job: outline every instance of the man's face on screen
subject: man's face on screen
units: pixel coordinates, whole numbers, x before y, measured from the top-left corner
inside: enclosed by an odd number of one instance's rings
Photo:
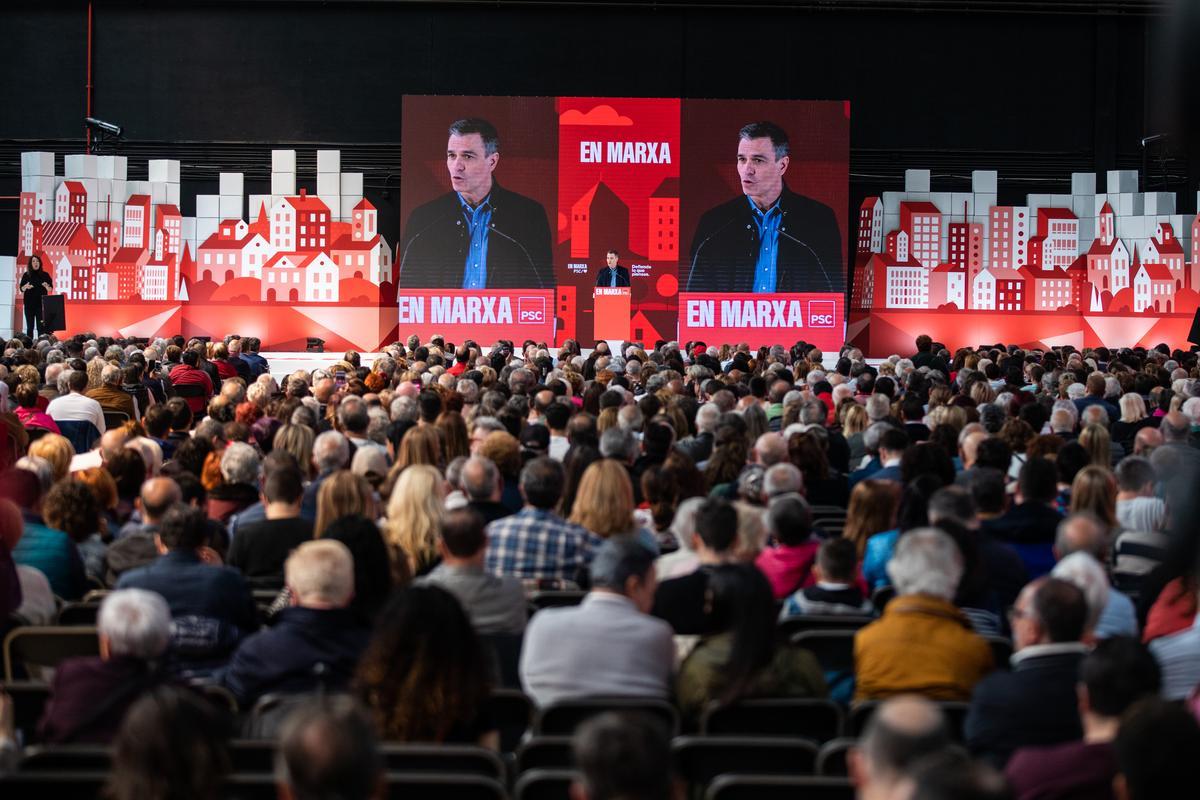
[[[477,204],[486,198],[492,187],[492,173],[499,159],[499,153],[487,155],[482,137],[477,132],[465,135],[450,135],[447,147],[447,166],[453,190],[459,193],[472,205]]]
[[[759,208],[765,208],[774,203],[781,193],[783,177],[790,159],[786,156],[776,160],[774,145],[769,137],[749,139],[739,139],[737,154],[737,164],[742,190]]]

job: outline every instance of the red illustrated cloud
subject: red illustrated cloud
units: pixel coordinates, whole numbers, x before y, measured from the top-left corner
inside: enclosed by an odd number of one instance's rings
[[[633,126],[633,120],[626,116],[619,114],[611,105],[601,104],[584,113],[576,109],[567,110],[560,115],[560,125],[624,126]]]

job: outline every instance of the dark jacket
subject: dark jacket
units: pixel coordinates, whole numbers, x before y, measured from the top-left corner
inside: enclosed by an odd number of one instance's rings
[[[705,611],[710,572],[708,568],[701,567],[694,572],[658,583],[651,614],[669,623],[677,635],[697,635],[710,633],[710,621]]]
[[[38,740],[52,744],[108,744],[115,735],[128,708],[144,692],[160,682],[161,675],[140,659],[118,656],[105,661],[96,656],[68,658],[55,669],[48,700],[38,727]]]
[[[1026,502],[1012,507],[1003,515],[997,518],[983,521],[981,526],[983,531],[1012,546],[1021,557],[1030,580],[1046,574],[1053,568],[1055,562],[1053,547],[1058,525],[1063,516],[1051,506],[1041,503]]]
[[[190,664],[200,664],[223,660],[240,639],[257,628],[257,611],[250,591],[242,575],[231,567],[207,565],[192,551],[172,550],[149,565],[126,572],[117,583],[117,589],[140,588],[158,593],[167,601],[172,617],[172,647],[177,658]]]
[[[292,551],[302,543],[312,538],[313,524],[301,517],[285,519],[262,520],[241,526],[230,544],[227,562],[230,566],[239,569],[253,584],[269,588],[282,587],[284,562]]]
[[[545,209],[537,202],[493,183],[490,199],[492,212],[487,249],[487,289],[548,288],[554,285],[550,232]],[[470,237],[458,194],[452,191],[414,210],[409,217],[401,242],[398,286],[405,288],[461,289]]]
[[[776,262],[777,278],[776,290],[780,292],[843,292],[844,255],[841,237],[833,210],[823,203],[793,192],[785,185],[780,202],[783,218],[780,229]],[[757,225],[748,199],[743,194],[710,210],[700,218],[689,252],[690,272],[685,291],[700,292],[752,292],[760,242]]]
[[[606,266],[599,271],[595,285],[598,287],[608,287],[612,285],[612,270]],[[617,274],[616,287],[630,287],[630,278],[628,270],[618,264],[615,268]]]
[[[1022,747],[1054,744],[1079,739],[1082,735],[1076,690],[1083,646],[1064,652],[1053,652],[1028,656],[1018,660],[1011,672],[994,672],[976,686],[965,723],[966,742],[971,752],[1001,769],[1016,750]]]
[[[330,690],[343,689],[348,685],[360,657],[368,642],[369,634],[348,609],[317,609],[290,607],[279,613],[274,626],[248,637],[238,648],[226,669],[221,672],[219,680],[246,706],[267,693],[304,693],[313,691],[322,683]],[[319,664],[324,665],[323,672],[313,668]]]

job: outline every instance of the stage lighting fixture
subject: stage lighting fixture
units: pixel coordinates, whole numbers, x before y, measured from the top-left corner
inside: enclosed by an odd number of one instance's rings
[[[85,123],[89,128],[100,133],[116,137],[121,137],[123,130],[121,126],[92,117],[85,117]]]

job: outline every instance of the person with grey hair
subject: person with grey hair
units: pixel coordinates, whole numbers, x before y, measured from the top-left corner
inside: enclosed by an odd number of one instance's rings
[[[280,612],[270,626],[243,639],[225,668],[218,673],[218,680],[244,705],[248,707],[267,693],[304,693],[324,689],[335,691],[344,689],[349,683],[370,635],[350,608],[355,588],[354,558],[346,544],[330,537],[300,543],[289,555],[284,565],[285,582],[291,596],[291,605]]]
[[[804,495],[804,486],[803,473],[793,464],[787,461],[773,464],[766,470],[763,477],[762,490],[763,502],[769,502],[775,497],[790,493]]]
[[[697,464],[703,463],[711,456],[714,445],[716,428],[721,414],[719,407],[715,403],[709,402],[700,406],[695,415],[696,435],[682,439],[676,444],[676,448],[689,457]]]
[[[259,483],[261,464],[257,451],[250,445],[243,442],[230,442],[221,455],[220,466],[222,483],[208,492],[207,507],[209,517],[227,526],[230,517],[245,510],[259,501]]]
[[[628,466],[633,464],[638,455],[638,442],[632,431],[616,426],[605,431],[600,438],[600,452],[602,457],[614,459]]]
[[[691,497],[679,502],[669,529],[679,548],[670,553],[661,556],[655,561],[656,576],[660,582],[690,574],[700,567],[701,561],[693,545],[696,528],[696,513],[706,500],[702,497]]]
[[[462,465],[460,473],[460,484],[468,505],[482,516],[487,523],[509,516],[513,512],[500,501],[503,491],[503,484],[499,470],[491,460],[481,456],[471,456]]]
[[[344,435],[336,431],[326,431],[316,437],[313,444],[312,459],[317,475],[305,488],[301,508],[301,517],[315,524],[317,508],[317,496],[321,486],[327,478],[335,472],[349,467],[350,457],[349,444]]]
[[[522,687],[539,707],[558,701],[587,696],[613,696],[669,698],[675,661],[673,630],[665,621],[650,616],[657,584],[654,567],[654,555],[630,536],[614,536],[604,541],[591,564],[592,589],[579,606],[543,609],[530,620],[525,636],[519,668]]]
[[[113,414],[125,414],[129,420],[134,420],[139,418],[137,405],[133,397],[121,388],[123,373],[121,367],[114,364],[106,364],[101,371],[101,385],[86,392],[87,396],[99,403],[104,413]]]
[[[953,602],[964,570],[962,553],[952,538],[937,528],[916,528],[901,535],[887,569],[898,596],[885,606],[882,618],[860,630],[855,637],[856,700],[877,699],[908,693],[919,694],[934,700],[968,700],[976,683],[993,668],[991,649],[985,640],[973,631],[969,620]]]
[[[412,396],[400,396],[392,400],[389,410],[390,417],[393,422],[403,422],[416,424],[419,420],[419,409],[417,405],[416,398]]]
[[[870,717],[859,740],[847,753],[847,768],[860,800],[891,800],[908,785],[913,770],[924,759],[948,751],[953,745],[944,714],[933,702],[915,695],[907,695],[884,701]]]
[[[123,589],[108,594],[102,602],[97,618],[99,655],[69,658],[55,668],[49,696],[38,728],[39,740],[48,744],[108,744],[116,732],[126,711],[139,696],[165,680],[157,662],[165,653],[170,642],[171,616],[167,603],[159,594],[141,589]]]
[[[871,423],[877,423],[888,418],[891,411],[889,398],[885,394],[876,393],[871,395],[866,399],[865,408],[868,418]]]
[[[384,794],[384,763],[372,721],[359,704],[349,695],[322,696],[301,705],[286,718],[281,728],[275,760],[275,777],[280,797],[289,800],[376,800]]]
[[[1058,524],[1053,552],[1059,562],[1052,571],[1053,576],[1070,580],[1084,589],[1093,612],[1089,627],[1094,637],[1100,639],[1116,636],[1138,636],[1138,628],[1136,610],[1130,598],[1112,586],[1102,565],[1109,563],[1109,531],[1102,520],[1090,512],[1077,512],[1067,517]],[[1077,554],[1086,555],[1090,563],[1071,565],[1065,563]]]

